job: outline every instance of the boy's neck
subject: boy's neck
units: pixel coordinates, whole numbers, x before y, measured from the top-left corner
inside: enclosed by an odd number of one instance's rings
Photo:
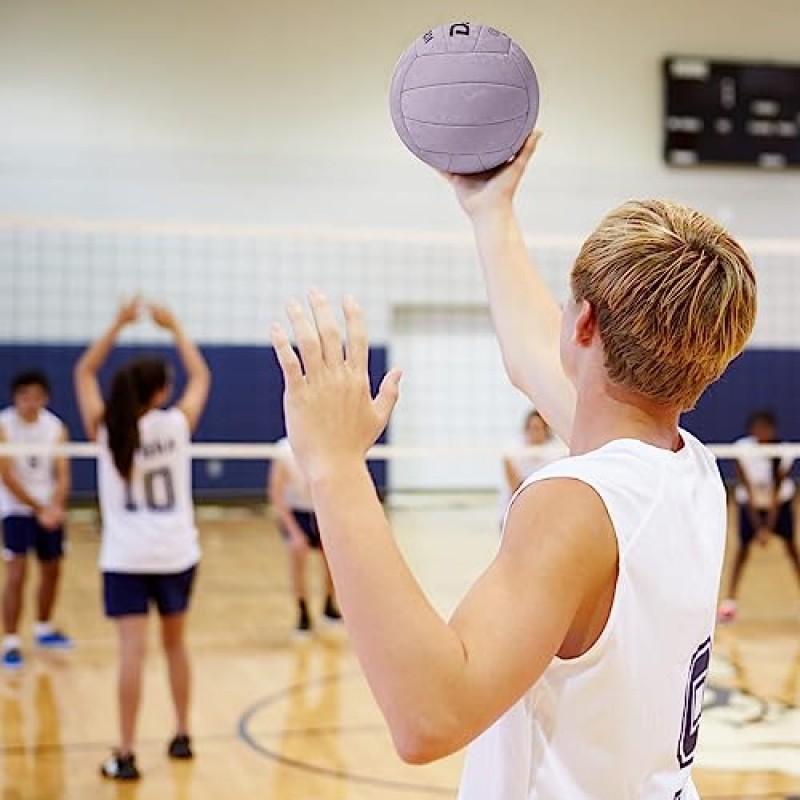
[[[579,389],[570,444],[571,454],[576,455],[594,450],[612,441],[625,438],[638,440],[650,445],[676,452],[682,445],[678,429],[680,411],[673,407],[667,407],[607,383],[605,386],[583,387]]]

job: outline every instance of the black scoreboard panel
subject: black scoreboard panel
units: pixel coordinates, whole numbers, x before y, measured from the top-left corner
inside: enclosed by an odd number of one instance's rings
[[[800,66],[772,63],[717,61],[688,56],[665,58],[664,65],[665,109],[664,114],[664,156],[667,163],[676,166],[707,164],[740,164],[776,169],[800,164]]]

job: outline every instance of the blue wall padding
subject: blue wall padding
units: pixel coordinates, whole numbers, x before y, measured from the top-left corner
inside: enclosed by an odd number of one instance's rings
[[[781,441],[800,442],[800,350],[748,350],[731,364],[720,380],[709,388],[694,410],[683,416],[682,425],[704,441],[717,443],[730,442],[746,434],[746,420],[754,410],[762,409],[774,411],[778,419]],[[722,467],[725,477],[732,477],[733,471],[729,462],[723,462]]]
[[[272,443],[284,435],[282,404],[282,377],[272,347],[214,345],[201,347],[214,377],[210,398],[194,439],[199,442]],[[72,369],[84,348],[76,345],[0,344],[0,394],[10,403],[8,386],[12,376],[20,371],[36,367],[46,372],[52,384],[51,408],[65,421],[73,440],[85,441],[72,388]],[[194,464],[194,485],[199,496],[264,496],[268,467],[268,462],[226,460],[215,463],[197,459]],[[134,356],[148,354],[163,356],[175,366],[177,398],[183,385],[183,374],[173,348],[153,346],[145,347],[119,345],[112,353],[100,376],[105,391],[115,369]],[[95,467],[93,460],[77,459],[73,463],[74,495],[78,497],[94,496],[96,490]],[[385,347],[377,346],[370,349],[369,367],[372,384],[376,387],[386,370],[387,352]],[[386,485],[386,461],[370,463],[370,469],[376,484],[382,490]]]
[[[772,409],[778,416],[783,441],[800,441],[800,350],[748,350],[730,366],[724,377],[707,391],[694,410],[683,417],[682,424],[705,442],[730,442],[743,435],[748,414],[758,408]],[[214,376],[211,398],[196,435],[196,442],[274,442],[283,435],[282,378],[272,349],[267,347],[214,345],[202,347]],[[6,388],[14,372],[33,367],[44,369],[53,383],[52,407],[65,421],[74,440],[83,440],[72,390],[72,367],[84,348],[72,345],[13,344],[0,344],[0,391]],[[201,496],[257,496],[263,493],[268,467],[267,463],[223,460],[221,475],[215,475],[213,464],[198,460],[194,465],[195,486]],[[183,379],[172,348],[119,346],[114,350],[100,376],[105,387],[114,369],[132,356],[145,353],[164,355],[175,365],[179,393]],[[73,470],[76,495],[93,495],[95,484],[93,461],[75,460]],[[372,347],[369,367],[374,388],[387,368],[387,346]],[[382,489],[387,485],[386,462],[371,463],[370,467],[377,486]],[[723,464],[723,471],[730,476],[729,465]]]

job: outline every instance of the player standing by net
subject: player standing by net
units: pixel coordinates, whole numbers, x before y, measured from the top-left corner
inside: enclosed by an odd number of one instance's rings
[[[748,435],[735,442],[742,452],[736,461],[737,483],[735,495],[739,512],[738,521],[739,545],[731,573],[727,596],[720,605],[718,617],[720,622],[733,622],[738,614],[737,596],[743,569],[749,558],[752,544],[757,541],[765,545],[774,534],[782,541],[800,584],[800,560],[794,538],[794,521],[793,502],[796,490],[795,483],[789,476],[793,463],[793,458],[769,458],[759,454],[753,446],[775,444],[778,440],[777,418],[771,410],[759,410],[750,415],[747,425]]]
[[[298,609],[298,617],[295,632],[299,637],[309,634],[313,626],[308,606],[307,565],[309,550],[318,550],[320,555],[322,585],[325,596],[322,616],[325,621],[336,623],[342,619],[335,601],[333,584],[321,541],[308,483],[293,455],[288,439],[284,438],[275,443],[280,453],[272,462],[269,477],[268,494],[278,527],[289,551],[291,583]]]
[[[547,423],[537,410],[531,409],[524,418],[522,442],[518,447],[508,452],[502,459],[502,478],[499,496],[499,507],[501,523],[504,517],[511,499],[526,479],[539,469],[555,460],[568,454],[568,450],[558,438],[554,436]],[[526,449],[531,447],[544,448],[531,452]]]
[[[514,194],[538,139],[534,135],[514,161],[493,173],[449,178],[473,226],[507,373],[569,445],[572,456],[551,464],[527,481],[508,509],[500,551],[446,624],[433,609],[401,556],[370,479],[364,457],[386,424],[398,396],[399,372],[390,372],[373,401],[367,376],[367,343],[361,313],[352,299],[344,303],[348,339],[344,348],[332,310],[320,293],[311,292],[312,321],[295,300],[286,307],[299,349],[299,359],[282,328],[274,326],[271,334],[286,380],[285,407],[289,439],[309,482],[337,593],[352,642],[403,758],[416,764],[439,758],[470,743],[460,790],[461,800],[593,800],[697,798],[689,772],[697,743],[702,690],[708,670],[726,528],[725,491],[713,456],[677,422],[743,347],[755,322],[755,276],[746,253],[719,225],[698,212],[664,201],[631,202],[610,213],[584,243],[571,272],[571,296],[561,310],[530,261],[513,209]]]
[[[167,749],[171,758],[185,759],[193,757],[189,732],[190,665],[185,642],[185,620],[200,552],[192,505],[190,439],[204,409],[210,386],[210,373],[201,354],[177,320],[166,308],[134,300],[121,307],[112,326],[85,352],[75,367],[75,384],[82,419],[89,439],[99,442],[98,477],[102,532],[100,567],[102,571],[105,613],[116,622],[119,645],[118,701],[120,732],[120,745],[100,769],[105,777],[129,781],[140,777],[134,754],[135,734],[146,651],[148,610],[153,603],[161,616],[161,635],[176,718],[176,732]],[[144,307],[158,326],[170,332],[187,375],[186,387],[177,404],[164,410],[173,386],[169,366],[161,359],[139,357],[115,372],[107,400],[103,400],[97,375],[123,328],[136,321]]]
[[[22,611],[29,551],[35,551],[40,564],[40,581],[37,597],[37,614],[34,630],[35,643],[42,648],[68,649],[73,645],[71,639],[52,626],[51,618],[56,599],[64,550],[64,524],[67,500],[70,488],[70,471],[68,458],[42,452],[33,452],[16,456],[0,457],[0,511],[2,515],[6,577],[3,594],[3,613],[4,633],[2,658],[4,668],[20,669],[24,662],[18,629]],[[67,431],[60,419],[47,408],[50,394],[49,380],[41,371],[33,370],[18,374],[11,381],[12,405],[0,412],[0,442],[48,447],[67,441]]]

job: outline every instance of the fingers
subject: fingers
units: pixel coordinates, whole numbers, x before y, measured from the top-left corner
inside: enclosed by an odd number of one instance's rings
[[[456,176],[452,173],[440,169],[434,168],[435,172],[446,181],[451,184]]]
[[[324,366],[321,342],[316,328],[307,315],[301,304],[296,300],[291,300],[286,307],[286,312],[289,319],[300,354],[300,356],[305,373],[310,376],[320,371]]]
[[[285,332],[279,324],[275,323],[271,326],[270,335],[271,341],[275,350],[278,361],[282,371],[287,388],[295,387],[303,381],[303,373],[300,361],[295,353]]]
[[[528,137],[519,152],[516,158],[522,158],[524,163],[527,163],[537,148],[538,144],[542,137],[543,133],[539,130],[534,130]]]
[[[138,293],[131,298],[122,302],[117,313],[117,319],[125,323],[131,322],[137,319],[142,307],[142,297]]]
[[[342,305],[345,317],[346,335],[346,364],[356,372],[366,372],[368,367],[368,340],[362,312],[354,298],[348,295],[344,299]]]
[[[322,353],[322,358],[327,365],[332,367],[342,365],[344,361],[342,337],[339,328],[330,305],[323,294],[318,289],[312,289],[308,295]]]
[[[377,394],[373,402],[373,406],[384,428],[386,425],[399,397],[399,386],[402,375],[401,369],[391,369],[384,377],[381,383]]]
[[[280,325],[273,325],[271,331],[272,340],[285,375],[287,366],[305,376],[310,378],[328,368],[346,365],[354,371],[366,373],[368,364],[368,340],[362,313],[355,299],[349,296],[344,299],[342,305],[345,317],[346,341],[345,346],[331,307],[321,292],[313,290],[308,294],[312,315],[311,319],[298,301],[292,300],[287,305],[286,310],[300,354],[299,360],[290,345],[288,338]]]

